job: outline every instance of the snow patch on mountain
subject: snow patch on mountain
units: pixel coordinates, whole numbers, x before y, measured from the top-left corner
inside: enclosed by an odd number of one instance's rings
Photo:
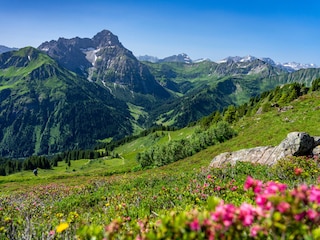
[[[221,64],[226,63],[239,63],[239,67],[244,68],[248,67],[242,64],[245,63],[250,63],[254,61],[259,60],[264,62],[274,67],[284,70],[288,72],[293,72],[301,69],[314,68],[320,68],[315,64],[303,64],[294,62],[282,63],[277,63],[272,59],[268,57],[263,57],[259,58],[251,55],[248,55],[243,57],[237,56],[230,56],[221,60],[215,63]],[[204,62],[205,61],[212,61],[207,58],[201,58],[196,60],[192,60],[187,54],[183,53],[181,54],[175,55],[160,59],[156,57],[147,55],[136,57],[140,61],[147,61],[155,63],[160,62],[182,62],[187,64]],[[251,72],[258,72],[264,69],[260,67]]]
[[[201,59],[192,60],[193,63],[198,63],[208,61],[212,61],[208,58],[199,58]]]
[[[302,69],[313,68],[317,68],[319,67],[315,64],[304,64],[293,62],[289,62],[287,63],[283,63],[282,66],[286,67],[284,68],[292,69],[296,71]]]
[[[242,57],[236,56],[232,57],[230,56],[221,60],[216,63],[220,64],[229,62],[240,63],[251,62],[257,60],[257,59],[262,61],[272,66],[277,67],[281,69],[285,70],[289,72],[293,72],[302,69],[313,68],[317,68],[319,67],[315,64],[303,64],[294,62],[284,63],[275,63],[271,58],[267,58],[263,57],[264,58],[259,58],[249,55]]]
[[[81,51],[86,55],[86,59],[92,64],[93,67],[95,64],[95,63],[99,57],[95,54],[101,50],[99,47],[98,49],[92,48],[88,48],[86,49],[81,49]]]
[[[147,61],[155,63],[160,62],[180,62],[188,64],[190,64],[194,62],[187,54],[183,53],[177,55],[173,55],[162,59],[157,58],[157,57],[146,55],[142,56],[138,56],[137,59],[140,61]]]

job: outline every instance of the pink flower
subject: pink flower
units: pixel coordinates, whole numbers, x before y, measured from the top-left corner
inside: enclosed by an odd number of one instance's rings
[[[206,188],[210,185],[208,183],[204,183],[203,188]]]
[[[263,184],[262,181],[258,180],[256,180],[255,185],[253,190],[255,194],[256,192],[256,194],[261,192]]]
[[[49,233],[50,236],[54,236],[55,234],[55,230],[51,230]]]
[[[266,186],[265,194],[274,194],[279,192],[283,192],[287,189],[287,185],[271,181],[267,183]]]
[[[224,226],[228,228],[230,226],[231,226],[234,220],[235,213],[236,209],[234,205],[230,204],[224,204],[222,201],[216,208],[215,210],[216,211],[211,214],[211,219],[216,222],[221,222]]]
[[[198,219],[195,219],[190,223],[190,227],[192,231],[200,231],[201,229],[201,227],[199,223]]]
[[[315,187],[313,186],[310,191],[309,200],[309,201],[314,202],[318,204],[320,204],[320,188]]]
[[[302,213],[294,215],[294,219],[297,221],[301,221],[305,216],[306,214],[307,213],[303,212]]]
[[[233,191],[235,191],[239,188],[236,186],[232,186],[230,190]]]
[[[282,213],[288,212],[287,211],[289,208],[290,210],[290,204],[286,202],[280,202],[277,207],[277,210]]]
[[[257,237],[257,235],[260,231],[261,230],[261,226],[257,225],[253,226],[252,226],[250,230],[250,236],[253,237]]]
[[[261,207],[265,205],[266,205],[267,201],[267,198],[266,197],[262,195],[258,195],[255,200],[257,205]]]
[[[302,174],[303,170],[304,169],[299,168],[295,168],[294,171],[294,173],[296,176],[300,176]]]
[[[247,190],[254,186],[255,182],[255,180],[250,176],[248,176],[244,184],[244,190]]]
[[[300,200],[301,201],[306,202],[307,200],[307,195],[308,187],[304,184],[300,185],[300,186],[296,188],[291,191],[291,195]],[[310,198],[309,200],[311,201]],[[312,197],[311,198],[312,200]]]
[[[244,203],[239,207],[239,218],[243,225],[245,226],[249,226],[253,223],[254,219],[255,209],[250,204]]]
[[[310,220],[315,220],[319,215],[319,213],[312,209],[308,209],[310,210],[307,210],[307,215]]]
[[[211,174],[207,175],[207,179],[211,179],[211,175],[209,175]]]
[[[258,206],[255,208],[255,213],[257,216],[266,217],[266,213],[262,207]]]
[[[223,225],[228,228],[228,227],[232,225],[232,220],[228,219],[224,219],[223,221]]]

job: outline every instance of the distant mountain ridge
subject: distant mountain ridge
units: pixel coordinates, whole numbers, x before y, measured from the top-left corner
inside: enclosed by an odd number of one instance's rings
[[[18,50],[18,48],[12,48],[2,45],[0,45],[0,54],[3,53],[11,51]]]
[[[103,30],[91,38],[61,38],[42,43],[37,50],[29,47],[0,54],[0,156],[26,156],[36,154],[53,154],[66,149],[89,148],[102,139],[116,139],[140,132],[153,126],[170,126],[183,127],[217,110],[223,111],[227,106],[242,104],[265,91],[287,83],[298,82],[310,86],[312,81],[320,77],[320,68],[303,69],[291,72],[284,68],[277,66],[271,58],[260,59],[251,56],[231,58],[219,63],[206,59],[193,60],[186,54],[180,54],[161,59],[153,58],[153,63],[149,61],[140,62],[130,51],[123,46],[116,35],[107,30]]]
[[[193,63],[193,61],[187,54],[183,53],[175,55],[174,55],[161,59],[160,59],[156,57],[147,55],[141,56],[137,56],[137,59],[140,61],[145,61],[154,63],[165,62],[177,62],[189,64]]]
[[[263,61],[271,65],[272,66],[277,67],[286,71],[289,72],[297,71],[301,69],[315,68],[319,68],[320,67],[315,64],[305,64],[293,62],[281,63],[277,63],[273,60],[272,59],[267,57],[259,58],[249,55],[243,57],[237,56],[233,56],[235,57],[230,56],[219,61],[217,61],[218,64],[222,63],[231,62],[239,63],[240,62],[251,62],[258,59]],[[204,61],[211,61],[210,59],[206,58],[199,59],[195,60],[192,60],[187,54],[183,53],[181,54],[175,55],[160,59],[156,57],[147,55],[136,57],[141,61],[146,61],[155,63],[166,62],[177,62],[190,64],[192,63],[196,63]]]
[[[294,62],[282,63],[276,63],[270,58],[259,58],[249,55],[248,56],[242,57],[237,56],[233,57],[228,57],[219,61],[218,62],[218,63],[222,63],[230,61],[237,62],[251,62],[258,59],[264,61],[269,64],[276,67],[283,69],[289,72],[297,71],[298,70],[303,69],[314,68],[318,68],[318,66],[314,64],[303,64]]]

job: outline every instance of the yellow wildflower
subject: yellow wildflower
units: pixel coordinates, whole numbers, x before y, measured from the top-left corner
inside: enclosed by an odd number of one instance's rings
[[[60,233],[67,229],[69,226],[69,224],[65,222],[63,222],[59,224],[60,225],[56,227],[57,234],[58,233]]]

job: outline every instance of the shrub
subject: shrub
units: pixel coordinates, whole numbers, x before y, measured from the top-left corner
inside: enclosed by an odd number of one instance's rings
[[[162,166],[179,160],[190,156],[199,151],[217,143],[220,143],[230,139],[236,135],[236,131],[232,129],[228,123],[224,122],[220,122],[215,126],[211,127],[207,130],[202,132],[197,130],[190,139],[184,139],[171,141],[168,143],[159,147],[153,147],[146,151],[142,153],[137,154],[136,160],[142,167],[155,166]]]
[[[289,157],[279,160],[271,169],[271,173],[274,179],[290,181],[293,183],[302,181],[307,182],[314,182],[320,175],[319,169],[320,165],[318,156],[312,157],[297,157],[291,156],[293,157]]]

